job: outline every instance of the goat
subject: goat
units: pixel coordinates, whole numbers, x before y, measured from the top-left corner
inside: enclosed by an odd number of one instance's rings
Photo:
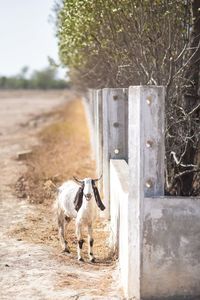
[[[87,226],[88,230],[88,250],[89,260],[94,263],[95,259],[93,253],[93,222],[96,217],[96,211],[94,199],[95,198],[97,205],[101,210],[106,209],[102,202],[97,188],[95,184],[96,181],[100,180],[101,177],[98,179],[85,178],[84,180],[80,180],[74,177],[74,181],[70,180],[64,183],[60,186],[58,190],[57,205],[58,229],[59,233],[59,237],[62,248],[64,252],[70,253],[69,247],[67,242],[64,237],[66,228],[69,223],[72,219],[75,219],[76,229],[76,234],[78,242],[77,248],[78,258],[79,261],[83,261],[82,254],[82,249],[84,241],[83,239],[82,232],[83,226]]]

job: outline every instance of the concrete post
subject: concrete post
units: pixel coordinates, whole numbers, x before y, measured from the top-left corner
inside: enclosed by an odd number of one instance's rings
[[[86,97],[84,99],[83,97],[83,102],[85,110],[87,122],[88,123],[88,127],[90,135],[91,155],[92,159],[95,159],[95,141],[94,136],[95,138],[94,129],[94,114],[93,110],[94,90],[90,89],[89,89]]]
[[[103,173],[103,134],[102,125],[103,121],[102,108],[102,90],[96,90],[95,95],[95,140],[95,144],[96,164],[96,168],[97,176],[100,177]],[[103,191],[103,180],[99,180],[101,181],[98,181],[98,187],[100,192],[102,193]]]
[[[92,139],[93,137],[94,151],[94,156],[96,162],[97,160],[97,149],[98,145],[97,134],[97,125],[98,127],[97,120],[98,116],[97,101],[97,90],[93,90],[92,105],[92,109],[93,125],[93,135]]]
[[[86,113],[90,135],[91,155],[92,159],[95,159],[96,163],[96,172],[98,177],[100,177],[103,173],[103,134],[102,125],[103,121],[102,112],[102,90],[95,90],[89,89],[88,92],[87,96],[84,100],[85,111]],[[99,180],[101,181],[98,181],[98,188],[102,195],[103,191],[103,180]]]
[[[129,191],[128,214],[128,232],[129,236],[128,241],[128,247],[129,251],[128,256],[128,277],[127,296],[139,300],[141,296],[142,276],[142,243],[143,223],[144,197],[160,196],[164,195],[164,103],[165,91],[163,87],[147,86],[137,86],[129,88]]]
[[[106,217],[110,218],[110,159],[125,159],[127,162],[128,156],[128,108],[127,93],[127,89],[118,88],[112,89],[106,88],[102,90],[103,102],[103,191],[106,209]]]

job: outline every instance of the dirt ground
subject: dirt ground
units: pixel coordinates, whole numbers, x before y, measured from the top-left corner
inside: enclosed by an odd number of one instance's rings
[[[76,245],[72,245],[72,253],[69,257],[60,252],[53,215],[50,204],[46,203],[34,205],[25,197],[17,198],[15,190],[15,184],[27,170],[27,166],[23,160],[17,160],[17,154],[22,151],[29,150],[38,145],[38,132],[55,121],[56,116],[51,113],[57,110],[59,106],[65,105],[74,95],[64,92],[0,92],[0,211],[0,299],[5,300],[14,299],[18,300],[31,299],[37,300],[78,299],[122,299],[120,287],[119,288],[116,263],[109,258],[106,246],[103,253],[97,251],[99,259],[95,265],[87,262],[81,263],[77,262],[75,255]],[[98,241],[98,231],[101,232],[100,239],[104,238],[104,231],[106,231],[106,224],[97,223],[97,249],[104,241]]]

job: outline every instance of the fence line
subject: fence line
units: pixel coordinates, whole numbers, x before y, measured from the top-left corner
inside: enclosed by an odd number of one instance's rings
[[[92,148],[96,159],[98,175],[103,171],[103,192],[106,208],[106,217],[110,220],[112,243],[112,247],[118,250],[121,282],[125,295],[128,299],[144,300],[155,299],[200,299],[200,258],[199,254],[200,244],[200,198],[192,198],[164,197],[164,105],[165,91],[164,87],[150,86],[137,86],[126,89],[106,89],[94,91],[89,91],[87,103],[90,122]]]

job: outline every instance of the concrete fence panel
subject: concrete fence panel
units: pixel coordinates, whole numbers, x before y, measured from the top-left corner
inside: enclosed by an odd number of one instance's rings
[[[112,249],[118,253],[119,257],[119,264],[121,283],[125,294],[127,297],[130,293],[131,286],[129,284],[129,272],[131,267],[129,264],[129,254],[128,229],[128,179],[129,175],[128,168],[128,164],[123,160],[110,160],[110,204],[111,208],[110,233],[110,245]]]
[[[95,139],[94,122],[95,117],[94,114],[94,99],[95,99],[94,95],[95,91],[91,89],[89,89],[87,94],[86,97],[83,98],[83,102],[85,110],[87,120],[90,136],[91,154],[92,159],[95,159]]]
[[[164,197],[164,157],[165,153],[164,140],[164,110],[165,88],[160,86],[135,86],[128,89],[104,89],[90,92],[87,104],[89,116],[93,147],[97,164],[97,172],[99,176],[103,172],[103,187],[104,201],[107,208],[106,217],[110,218],[111,238],[111,246],[119,255],[119,265],[121,282],[126,299],[145,300],[172,300],[181,299],[196,300],[200,298],[200,198]]]
[[[200,299],[200,198],[178,197],[157,197],[153,198],[144,198],[144,219],[142,247],[143,258],[142,263],[142,299],[152,299],[153,297],[159,299]]]
[[[123,159],[128,160],[128,104],[127,89],[111,89],[107,88],[103,90],[102,94],[103,100],[103,162],[103,188],[104,198],[106,202],[107,210],[107,216],[109,219],[110,215],[110,159]]]
[[[103,176],[103,126],[102,101],[102,90],[96,90],[95,95],[95,112],[96,110],[95,117],[95,149],[96,163],[96,167],[97,175],[99,178],[102,174]],[[99,181],[98,182],[98,187],[101,193],[103,192],[103,180]]]

